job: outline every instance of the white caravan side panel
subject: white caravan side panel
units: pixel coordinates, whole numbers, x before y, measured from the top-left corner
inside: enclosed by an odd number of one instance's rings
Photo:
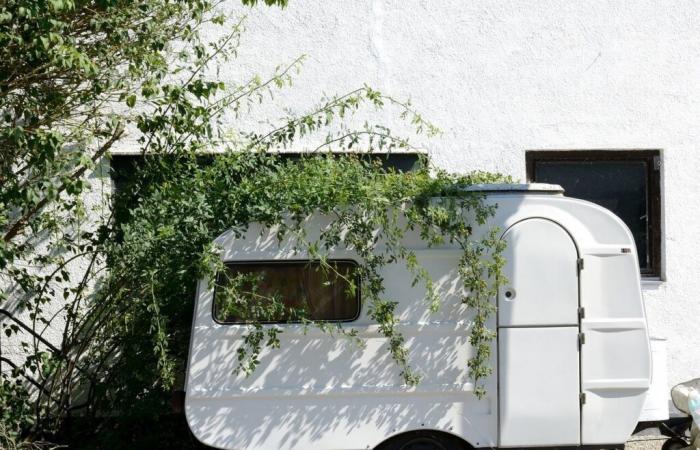
[[[236,352],[249,328],[244,325],[221,325],[212,320],[213,291],[206,281],[200,281],[188,371],[186,405],[187,422],[195,435],[203,443],[217,448],[256,450],[371,449],[393,435],[416,429],[434,429],[457,435],[476,446],[492,447],[497,445],[497,390],[495,374],[485,380],[488,396],[480,400],[474,394],[474,387],[465,368],[474,350],[468,342],[471,313],[460,301],[461,286],[457,278],[457,264],[462,252],[455,249],[426,249],[414,246],[419,262],[430,271],[443,301],[440,311],[430,314],[423,285],[411,285],[411,274],[402,261],[385,266],[382,272],[387,296],[398,301],[396,313],[401,319],[398,329],[405,337],[412,367],[424,377],[417,387],[405,387],[399,374],[400,370],[387,351],[387,341],[368,317],[366,303],[358,320],[340,325],[347,330],[355,329],[366,344],[363,348],[350,340],[299,325],[289,324],[264,326],[282,328],[280,349],[263,351],[258,368],[250,377],[235,374]],[[290,255],[272,238],[260,238],[253,231],[242,239],[226,236],[217,242],[224,248],[223,260],[304,259],[305,255]],[[353,259],[354,255],[336,250],[331,258]],[[495,316],[488,326],[496,327]],[[495,366],[495,349],[491,365]]]
[[[580,445],[579,360],[577,348],[578,327],[540,327],[534,328],[500,328],[499,333],[499,401],[500,418],[499,447],[505,447]]]

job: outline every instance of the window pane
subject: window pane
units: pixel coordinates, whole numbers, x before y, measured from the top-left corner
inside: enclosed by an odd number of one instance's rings
[[[217,321],[229,323],[243,323],[249,321],[276,322],[294,322],[304,319],[327,321],[350,321],[356,319],[360,312],[359,291],[359,282],[356,272],[356,264],[349,261],[330,261],[331,270],[321,266],[319,262],[299,261],[280,262],[227,263],[227,275],[220,278],[215,291],[214,316]],[[226,290],[234,285],[235,290]]]
[[[647,165],[646,161],[535,161],[535,181],[540,182],[558,184],[565,188],[565,195],[590,201],[611,210],[625,222],[633,234],[638,253],[640,268],[647,269],[651,267],[648,252],[648,206]]]

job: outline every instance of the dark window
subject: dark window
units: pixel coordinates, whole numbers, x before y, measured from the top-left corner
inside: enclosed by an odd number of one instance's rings
[[[142,163],[144,156],[137,154],[117,154],[111,156],[110,162],[112,179],[115,185],[115,191],[123,190],[129,183],[134,174]],[[422,155],[414,153],[389,153],[387,154],[360,154],[368,159],[379,161],[384,169],[402,172],[409,172],[414,170],[419,166]],[[282,158],[294,161],[300,159],[302,155],[301,153],[286,152],[281,154]],[[214,154],[201,156],[200,163],[204,165],[208,164],[217,156]],[[342,154],[336,153],[335,157],[342,157]]]
[[[360,315],[360,285],[356,262],[344,260],[329,261],[330,268],[323,266],[317,261],[279,261],[233,262],[226,263],[227,272],[218,278],[214,295],[213,316],[216,321],[223,323],[244,323],[252,321],[259,321],[268,323],[281,322],[298,322],[303,319],[342,322],[355,320]],[[226,288],[235,285],[235,289],[227,292]]]
[[[658,150],[641,150],[637,151],[529,151],[526,155],[528,180],[535,182],[559,184],[563,187],[567,196],[584,199],[609,209],[623,220],[632,232],[638,252],[640,272],[646,276],[660,276],[660,186],[659,175],[660,155]]]
[[[136,204],[140,194],[129,189],[137,177],[139,168],[144,164],[144,156],[140,154],[117,154],[111,155],[110,164],[112,181],[114,185],[114,195],[115,219],[116,223],[125,223],[129,217],[129,212]],[[385,170],[393,170],[399,172],[408,172],[416,170],[425,156],[414,153],[407,153],[363,154],[359,153],[361,157],[379,162]],[[198,160],[199,164],[205,166],[212,163],[217,154],[204,154]],[[280,155],[284,160],[295,161],[301,159],[302,153],[285,152]],[[334,156],[339,158],[344,155],[336,152]]]

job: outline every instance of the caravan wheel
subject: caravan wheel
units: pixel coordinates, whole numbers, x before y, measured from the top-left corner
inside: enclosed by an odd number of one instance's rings
[[[403,434],[389,439],[375,448],[375,450],[470,450],[473,448],[458,437],[443,432],[426,430],[424,431],[416,431]]]
[[[680,450],[688,447],[688,443],[684,440],[680,438],[672,438],[665,441],[662,447],[662,450]]]

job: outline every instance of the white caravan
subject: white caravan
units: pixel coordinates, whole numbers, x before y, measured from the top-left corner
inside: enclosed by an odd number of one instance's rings
[[[404,386],[376,324],[370,320],[361,299],[322,306],[317,317],[338,319],[345,328],[357,330],[367,344],[363,346],[293,322],[264,325],[282,328],[280,349],[263,351],[257,370],[250,376],[236,375],[237,352],[248,326],[215,320],[214,287],[202,280],[198,286],[186,385],[186,417],[193,434],[204,443],[221,449],[389,449],[561,447],[620,448],[636,426],[650,382],[651,359],[635,244],[626,224],[607,210],[589,202],[563,197],[561,187],[548,185],[493,185],[480,187],[487,193],[486,202],[499,205],[488,227],[499,226],[507,243],[505,275],[509,281],[498,296],[498,313],[489,324],[499,330],[492,349],[494,374],[485,381],[487,396],[478,400],[465,366],[473,351],[468,341],[470,313],[460,302],[456,269],[461,250],[447,245],[431,249],[417,236],[407,237],[404,244],[414,250],[437,284],[443,303],[439,312],[429,313],[421,286],[411,286],[411,275],[402,261],[382,268],[387,297],[398,301],[399,330],[405,335],[412,367],[424,377],[417,387]],[[228,267],[248,273],[271,273],[273,277],[302,277],[308,289],[334,289],[314,286],[305,255],[294,253],[289,242],[278,242],[273,232],[253,225],[245,236],[237,238],[229,231],[217,239]],[[357,259],[353,253],[338,249],[332,256],[341,270]],[[331,300],[342,294],[324,291]],[[314,228],[323,228],[321,216]]]

